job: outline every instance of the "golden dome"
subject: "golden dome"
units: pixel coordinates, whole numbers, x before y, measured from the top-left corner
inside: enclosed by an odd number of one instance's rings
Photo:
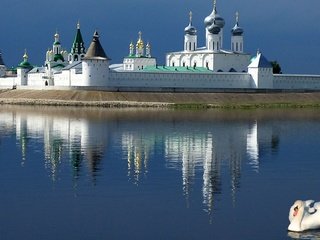
[[[139,34],[139,38],[136,44],[136,47],[140,49],[144,48],[144,43],[142,39],[142,33],[140,30]]]

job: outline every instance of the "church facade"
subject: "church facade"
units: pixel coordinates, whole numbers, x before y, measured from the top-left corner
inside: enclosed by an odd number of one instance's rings
[[[224,33],[225,20],[218,14],[215,0],[211,14],[204,19],[205,31],[205,46],[201,47],[198,47],[198,42],[197,29],[192,23],[192,12],[190,12],[189,25],[184,30],[184,49],[181,51],[169,53],[166,56],[166,65],[174,67],[203,67],[213,71],[214,72],[247,72],[247,68],[250,63],[251,55],[244,52],[244,31],[239,24],[239,14],[236,12],[236,22],[231,31],[232,34],[231,39],[231,50],[227,50],[223,49],[224,36],[223,31]]]

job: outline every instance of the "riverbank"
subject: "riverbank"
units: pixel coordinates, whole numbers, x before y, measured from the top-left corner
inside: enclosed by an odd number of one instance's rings
[[[118,92],[96,91],[74,90],[23,90],[0,90],[0,104],[36,105],[71,106],[86,106],[109,107],[153,107],[176,108],[274,108],[289,107],[293,108],[312,107],[320,107],[320,92],[302,93],[189,93],[131,92]]]

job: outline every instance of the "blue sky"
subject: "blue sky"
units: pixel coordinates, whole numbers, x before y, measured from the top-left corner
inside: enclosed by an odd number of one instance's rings
[[[69,52],[76,32],[76,25],[79,19],[86,48],[88,48],[95,28],[99,31],[102,44],[108,56],[112,59],[112,63],[119,63],[128,52],[128,46],[131,40],[136,41],[139,31],[143,31],[143,39],[150,42],[152,46],[152,53],[157,59],[159,64],[163,64],[166,52],[182,50],[183,44],[184,29],[188,24],[188,12],[193,10],[193,23],[198,31],[198,45],[203,46],[205,42],[204,18],[212,12],[213,0],[186,0],[182,1],[168,0],[137,0],[133,1],[125,0],[97,0],[91,1],[77,0],[57,0],[53,1],[33,0],[26,1],[16,0],[1,0],[2,10],[0,17],[0,29],[1,33],[0,46],[5,63],[9,67],[14,66],[21,62],[25,49],[27,49],[30,63],[37,65],[43,65],[47,49],[52,47],[53,36],[58,29],[62,46]],[[217,0],[217,11],[225,19],[226,23],[224,30],[224,49],[230,49],[230,30],[235,22],[235,12],[240,11],[240,25],[245,29],[245,51],[254,55],[258,49],[270,60],[277,60],[282,67],[284,73],[301,73],[320,74],[320,35],[319,18],[320,0],[240,0]]]

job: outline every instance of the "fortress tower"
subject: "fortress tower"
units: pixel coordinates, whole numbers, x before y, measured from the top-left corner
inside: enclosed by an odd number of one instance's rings
[[[271,63],[259,52],[261,51],[257,51],[257,55],[253,58],[251,63],[248,67],[248,73],[251,75],[255,85],[254,88],[260,88],[269,89],[273,88],[273,69]]]
[[[82,61],[83,81],[83,86],[106,86],[107,84],[109,73],[109,63],[110,59],[107,56],[99,40],[99,35],[97,31],[95,31],[92,42],[91,43],[85,56]]]

